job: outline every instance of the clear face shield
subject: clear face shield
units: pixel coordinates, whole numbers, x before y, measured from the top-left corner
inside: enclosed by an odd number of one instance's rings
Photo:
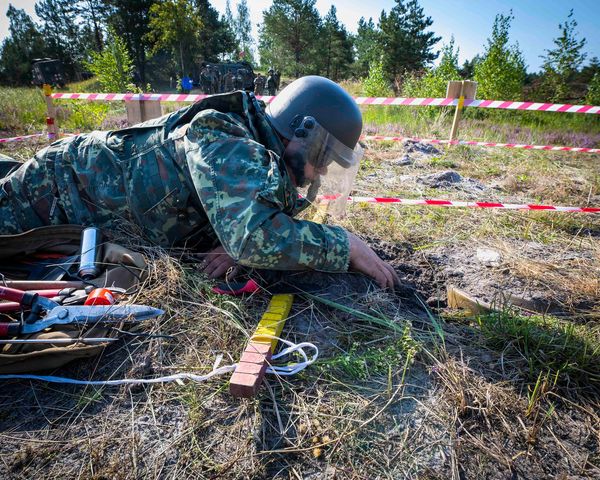
[[[364,151],[358,143],[353,150],[338,140],[325,129],[313,117],[297,115],[290,124],[294,132],[293,138],[289,142],[284,153],[284,158],[291,167],[301,192],[310,202],[314,202],[318,197],[328,203],[328,213],[338,217],[344,215],[348,196],[352,188]]]

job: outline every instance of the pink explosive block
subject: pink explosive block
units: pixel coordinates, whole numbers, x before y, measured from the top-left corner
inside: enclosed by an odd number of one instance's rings
[[[230,380],[230,394],[235,397],[250,398],[255,396],[263,380],[267,368],[271,359],[271,344],[258,342],[254,341],[250,341],[246,347]]]

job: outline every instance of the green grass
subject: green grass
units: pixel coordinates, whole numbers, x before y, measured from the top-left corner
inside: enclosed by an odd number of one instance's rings
[[[11,133],[30,133],[37,132],[45,126],[46,110],[46,106],[43,95],[40,89],[28,88],[16,88],[0,87],[0,130],[5,130]]]
[[[332,379],[346,378],[350,381],[364,381],[373,376],[388,374],[391,370],[395,372],[400,365],[411,361],[420,348],[420,344],[411,337],[410,327],[406,326],[401,337],[394,341],[383,345],[365,347],[359,342],[354,343],[346,353],[316,361],[319,372]]]
[[[558,113],[552,112],[530,112],[466,108],[459,127],[458,139],[495,142],[593,147],[600,145],[600,118],[596,115]],[[426,138],[448,139],[454,115],[454,108],[446,107],[368,106],[362,108],[366,133],[393,134]]]
[[[577,390],[600,393],[600,330],[598,325],[591,326],[581,325],[547,316],[525,316],[505,311],[477,317],[476,323],[486,339],[492,346],[504,352],[511,351],[521,356],[526,360],[528,367],[524,372],[530,380],[538,383],[542,375],[552,380],[553,384],[569,390],[573,393]]]
[[[71,83],[66,86],[65,89],[59,89],[56,91],[63,91],[77,93],[92,93],[101,92],[101,86],[96,77],[92,77],[92,78],[78,82]]]

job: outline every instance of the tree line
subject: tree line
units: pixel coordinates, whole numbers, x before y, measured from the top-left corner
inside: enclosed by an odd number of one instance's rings
[[[482,53],[458,65],[458,48],[451,37],[438,52],[435,47],[441,39],[433,30],[433,22],[416,0],[397,0],[389,11],[382,11],[377,20],[361,18],[354,35],[338,20],[335,5],[322,17],[316,8],[316,0],[276,0],[264,11],[256,45],[251,34],[252,27],[248,0],[239,0],[233,12],[228,0],[223,16],[206,0],[39,0],[34,7],[40,22],[34,22],[26,12],[11,5],[8,9],[9,34],[0,47],[0,84],[25,85],[31,83],[31,64],[35,58],[56,58],[62,61],[69,79],[76,80],[89,73],[90,61],[105,53],[114,41],[125,50],[133,65],[132,73],[138,85],[159,84],[175,76],[197,76],[202,62],[232,61],[244,60],[262,68],[272,67],[291,77],[309,74],[321,74],[338,81],[351,78],[364,79],[365,90],[372,94],[393,93],[399,95],[443,96],[447,80],[472,79],[479,81],[479,98],[600,102],[600,62],[595,57],[586,63],[586,39],[579,37],[573,11],[558,26],[557,35],[549,49],[541,53],[544,63],[540,72],[528,74],[521,49],[509,39],[513,12],[497,15]]]

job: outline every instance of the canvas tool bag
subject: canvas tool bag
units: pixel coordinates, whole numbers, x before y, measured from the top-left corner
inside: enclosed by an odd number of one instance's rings
[[[75,359],[91,357],[100,354],[107,344],[88,345],[79,343],[68,345],[36,344],[14,344],[0,345],[0,374],[9,374],[24,373],[57,368]],[[37,252],[54,253],[65,255],[77,255],[80,249],[81,235],[84,227],[76,225],[56,225],[37,228],[17,235],[0,235],[0,273],[2,273],[2,265],[15,258],[30,255]],[[145,274],[146,264],[142,255],[112,243],[104,243],[101,261],[105,268],[101,275],[89,282],[99,287],[118,287],[131,291],[135,290]],[[98,326],[82,331],[81,327],[65,325],[31,335],[25,335],[19,338],[59,339],[78,338],[82,336],[91,337],[110,337],[115,335],[109,327]]]

